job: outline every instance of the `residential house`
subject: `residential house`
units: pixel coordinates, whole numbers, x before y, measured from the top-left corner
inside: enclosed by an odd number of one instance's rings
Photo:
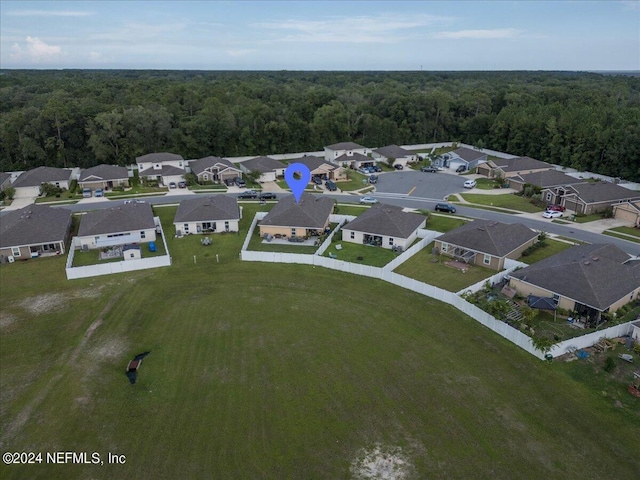
[[[403,212],[401,208],[396,206],[376,204],[361,214],[342,228],[342,240],[346,242],[378,246],[388,249],[406,250],[417,237],[417,230],[426,226],[426,217],[418,214]]]
[[[492,178],[501,177],[506,179],[518,175],[545,171],[554,169],[554,166],[548,163],[525,156],[526,157],[517,157],[508,159],[500,158],[490,159],[481,164],[477,168],[476,173]]]
[[[577,179],[558,170],[552,169],[529,173],[523,173],[517,174],[506,179],[508,186],[517,191],[523,191],[526,185],[531,185],[541,189],[557,187],[580,183],[584,183],[585,179]]]
[[[417,154],[404,149],[396,145],[391,145],[372,150],[372,157],[378,161],[381,161],[387,163],[393,158],[393,165],[401,165],[404,167],[410,164],[417,162],[418,160]]]
[[[211,196],[198,196],[195,198],[184,200],[180,203],[174,218],[174,226],[177,236],[191,234],[233,232],[239,232],[239,221],[241,217],[241,211],[238,205],[237,198],[226,195],[213,195]]]
[[[268,182],[275,181],[278,176],[282,177],[286,168],[284,164],[272,158],[264,156],[254,158],[244,161],[239,164],[240,167],[243,172],[247,173],[255,171],[261,173],[258,182]]]
[[[435,247],[442,254],[470,264],[474,264],[497,270],[502,270],[506,259],[518,259],[524,250],[538,241],[538,233],[519,223],[507,224],[493,221],[475,220],[449,232],[435,239]]]
[[[83,170],[80,174],[78,183],[81,188],[98,189],[96,188],[109,189],[116,187],[129,187],[129,178],[127,168],[113,165],[102,164]]]
[[[159,185],[168,185],[173,182],[177,183],[184,180],[186,163],[181,155],[165,152],[159,153],[151,153],[136,158],[140,178],[145,178],[148,180],[157,181]]]
[[[346,172],[344,168],[333,164],[320,157],[312,156],[305,156],[300,158],[289,160],[289,164],[300,163],[306,166],[310,170],[312,178],[317,177],[323,180],[330,180],[335,182],[347,180]]]
[[[7,212],[0,216],[0,256],[5,258],[11,256],[17,259],[30,258],[34,257],[61,254],[65,254],[65,245],[69,238],[69,234],[72,222],[72,211],[62,208],[55,208],[45,205],[32,204],[17,210]]]
[[[370,157],[368,157],[369,150],[367,148],[353,142],[343,142],[324,147],[325,156],[325,160],[337,165],[344,167],[359,168],[363,166],[373,166],[376,162]]]
[[[304,192],[297,203],[293,195],[283,197],[263,219],[259,224],[261,238],[268,235],[276,237],[306,237],[320,235],[328,228],[330,216],[333,210],[334,202],[331,198],[324,196],[317,196]]]
[[[15,189],[15,198],[35,197],[40,195],[42,192],[41,186],[46,182],[62,189],[69,189],[73,170],[42,166],[27,171],[23,173],[14,181],[12,185]]]
[[[188,165],[191,171],[196,177],[199,183],[221,183],[238,177],[242,177],[242,170],[232,163],[230,160],[213,156],[209,156],[195,160],[191,160]]]
[[[452,169],[456,169],[461,166],[464,166],[466,170],[470,170],[487,161],[487,154],[480,151],[470,149],[465,147],[462,147],[443,155],[444,163],[443,165],[437,165],[448,167]]]
[[[640,201],[623,201],[613,205],[613,214],[614,218],[628,222],[637,228],[640,227]]]
[[[568,185],[546,188],[541,191],[542,199],[547,202],[564,206],[568,210],[587,215],[604,211],[615,204],[622,202],[640,200],[640,192],[630,190],[608,182],[588,182]]]
[[[11,182],[12,176],[10,173],[0,172],[0,192],[4,190],[7,186],[11,186]]]
[[[592,324],[598,324],[602,313],[613,313],[624,305],[638,298],[640,291],[640,262],[633,262],[627,254],[612,244],[586,244],[572,247],[520,270],[514,271],[510,276],[509,285],[524,297],[530,295],[552,298],[557,307],[574,312],[578,315],[585,318]]]
[[[144,243],[156,241],[156,226],[152,209],[150,204],[133,202],[128,204],[124,204],[106,209],[91,211],[82,216],[76,242],[84,249],[92,249],[136,243]]]

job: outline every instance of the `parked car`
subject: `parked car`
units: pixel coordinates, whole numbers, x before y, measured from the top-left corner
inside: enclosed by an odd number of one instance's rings
[[[259,198],[262,200],[267,200],[276,199],[276,194],[272,192],[262,192],[261,194],[260,192]]]
[[[182,189],[187,187],[187,185],[186,181],[181,181],[179,182],[178,183],[178,187]]]
[[[177,186],[176,182],[170,182],[169,184],[169,188],[172,189],[178,188],[177,187]]]
[[[95,190],[95,192],[94,196],[97,197],[103,197],[104,195],[103,189],[99,188]]]
[[[475,188],[477,184],[475,180],[469,180],[465,181],[463,186],[464,188],[469,189]]]
[[[461,165],[456,168],[456,173],[461,173],[466,171],[467,169],[465,165]]]
[[[549,211],[556,211],[563,212],[566,210],[564,206],[558,205],[547,205],[546,210]]]
[[[378,200],[376,198],[368,196],[364,196],[360,198],[359,202],[362,204],[374,204],[378,203]]]
[[[82,190],[83,198],[88,198],[92,197],[92,190],[88,188],[85,188]]]
[[[258,193],[254,190],[246,190],[238,195],[238,198],[245,199],[254,199],[258,197]]]
[[[369,168],[367,167],[361,167],[357,169],[358,172],[362,174],[366,174],[370,173]]]
[[[559,211],[553,211],[547,210],[541,215],[545,218],[550,218],[550,219],[554,218],[558,218],[563,216],[563,213]]]
[[[322,179],[321,177],[316,175],[312,177],[312,182],[317,185],[322,185]]]
[[[453,205],[446,203],[437,203],[435,206],[435,211],[445,212],[452,213],[456,213],[456,209]]]
[[[233,186],[235,183],[235,179],[227,179],[223,182],[228,186]]]
[[[395,164],[394,167],[397,170],[403,170],[403,165],[399,164]]]
[[[242,178],[238,177],[234,180],[235,185],[241,188],[242,188],[246,187],[246,183]]]
[[[375,165],[371,167],[376,173],[382,172],[382,168],[380,166],[376,165]]]
[[[326,188],[330,191],[336,191],[337,189],[337,187],[335,183],[329,180],[325,182],[325,184]]]
[[[433,166],[423,166],[425,167],[421,167],[420,170],[421,172],[434,173],[439,171],[439,169],[437,167]]]
[[[139,203],[137,204],[147,203],[143,200],[135,199],[129,199],[124,201],[124,204]]]
[[[368,180],[370,184],[376,184],[378,180],[378,176],[376,175],[370,175]]]

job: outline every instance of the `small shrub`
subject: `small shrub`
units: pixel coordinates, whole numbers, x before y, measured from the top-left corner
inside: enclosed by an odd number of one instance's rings
[[[604,366],[604,370],[607,372],[611,372],[615,369],[616,365],[615,359],[611,356],[608,356],[605,361]]]
[[[123,192],[125,190],[123,186],[114,186],[112,189],[112,191],[118,191]]]

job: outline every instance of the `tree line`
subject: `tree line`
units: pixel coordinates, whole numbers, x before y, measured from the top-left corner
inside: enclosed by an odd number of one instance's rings
[[[85,168],[102,163],[125,165],[133,162],[136,156],[159,151],[177,152],[184,157],[260,155],[315,150],[336,142],[353,141],[369,147],[449,141],[457,141],[632,180],[640,181],[640,77],[585,73],[549,72],[303,72],[107,71],[92,70],[38,71],[4,70],[0,76],[0,171],[23,170],[42,165]]]

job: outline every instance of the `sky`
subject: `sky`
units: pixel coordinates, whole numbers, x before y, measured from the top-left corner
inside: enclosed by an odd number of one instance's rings
[[[0,1],[0,68],[54,68],[248,70],[618,70],[640,70],[640,0],[611,1],[394,1],[195,1]]]

